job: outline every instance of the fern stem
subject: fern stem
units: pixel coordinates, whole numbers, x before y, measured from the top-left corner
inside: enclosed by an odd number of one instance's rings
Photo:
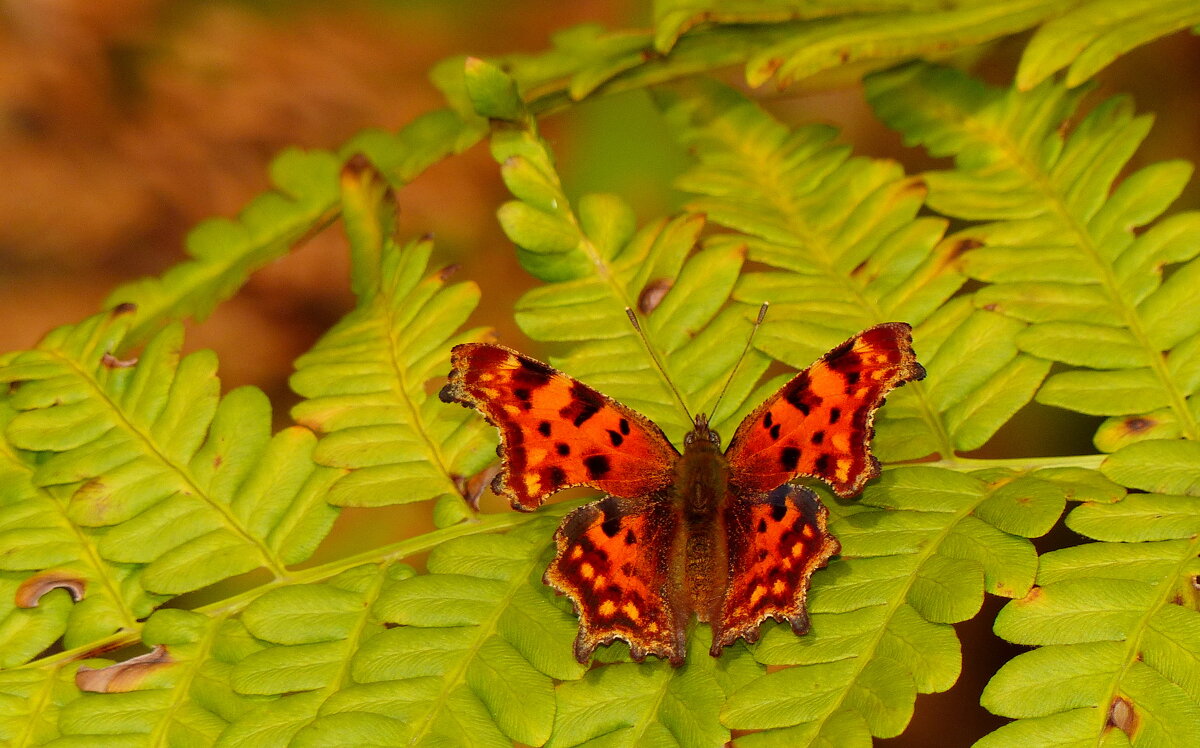
[[[238,612],[269,590],[286,586],[322,582],[356,566],[372,563],[394,562],[431,549],[451,539],[511,529],[544,516],[559,516],[580,505],[584,499],[542,506],[536,513],[507,512],[489,515],[361,553],[276,578],[268,583],[226,599],[197,608],[196,612],[211,616],[228,615]],[[137,644],[140,640],[141,624],[133,630],[122,631],[96,641],[37,660],[22,666],[44,668],[87,658],[106,652]]]
[[[171,730],[175,725],[174,714],[182,707],[190,703],[190,686],[207,660],[222,624],[229,613],[224,613],[210,620],[202,640],[197,648],[195,655],[189,658],[186,674],[171,687],[171,701],[157,721],[154,730],[148,735],[148,745],[169,747],[173,745]]]
[[[1108,455],[1102,454],[1086,455],[986,459],[980,458],[958,457],[958,456],[918,464],[963,472],[994,468],[1000,468],[1025,471],[1048,468],[1067,467],[1078,467],[1096,470]]]

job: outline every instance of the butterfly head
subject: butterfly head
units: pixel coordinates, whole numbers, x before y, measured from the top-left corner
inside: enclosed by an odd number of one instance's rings
[[[707,414],[701,413],[695,417],[693,430],[686,435],[684,441],[685,447],[698,443],[709,443],[715,447],[719,448],[721,440],[719,434],[714,430],[710,428]]]

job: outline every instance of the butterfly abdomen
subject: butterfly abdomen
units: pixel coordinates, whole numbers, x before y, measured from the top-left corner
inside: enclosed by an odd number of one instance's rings
[[[690,607],[701,621],[709,621],[719,614],[727,580],[728,556],[724,519],[723,504],[728,492],[728,464],[715,443],[706,439],[695,439],[688,443],[676,466],[674,493],[684,519],[679,529],[683,561],[683,593]]]

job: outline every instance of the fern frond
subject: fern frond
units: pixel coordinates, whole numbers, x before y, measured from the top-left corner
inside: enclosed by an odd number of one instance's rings
[[[901,733],[911,717],[915,694],[943,691],[955,683],[961,666],[960,644],[950,624],[970,618],[979,610],[985,591],[1007,597],[1022,597],[1033,584],[1038,558],[1028,538],[1045,533],[1056,522],[1065,500],[1063,487],[1036,475],[991,474],[985,479],[934,467],[900,467],[889,470],[863,493],[862,503],[834,521],[830,530],[842,542],[842,560],[814,577],[810,596],[811,632],[799,639],[785,626],[769,626],[752,654],[768,666],[799,665],[767,674],[731,694],[721,719],[730,728],[762,730],[738,739],[741,746],[824,744],[842,746],[870,745],[870,736],[889,737]]]
[[[337,174],[340,165],[334,154],[324,151],[289,150],[277,157],[271,165],[271,180],[275,190],[261,194],[242,210],[237,220],[211,219],[196,226],[187,236],[186,249],[191,259],[177,264],[159,278],[145,278],[120,286],[111,293],[105,303],[106,308],[128,303],[137,306],[136,319],[123,341],[127,348],[141,343],[167,322],[188,317],[204,319],[219,302],[228,298],[241,287],[252,272],[283,255],[300,239],[333,218],[338,194]]]
[[[509,746],[514,740],[540,746],[549,737],[554,711],[553,681],[579,678],[583,670],[570,653],[576,626],[573,617],[553,604],[551,594],[540,582],[554,518],[539,518],[505,535],[484,535],[438,544],[428,559],[429,574],[414,575],[410,568],[388,562],[357,567],[324,584],[297,585],[268,592],[246,608],[239,621],[262,648],[244,657],[229,672],[229,682],[238,693],[270,700],[232,720],[216,744],[220,746],[349,745],[362,743],[360,730],[369,730],[376,744],[459,744]]]
[[[714,746],[729,743],[730,733],[719,721],[720,710],[728,694],[762,675],[764,669],[740,647],[729,649],[718,660],[708,656],[707,649],[711,643],[707,627],[695,627],[689,637],[691,641],[685,669],[677,671],[664,662],[616,663],[590,670],[581,680],[561,684],[556,690],[557,707],[553,732],[546,748],[562,748],[596,744],[630,746],[651,745]]]
[[[306,400],[293,407],[293,418],[322,435],[313,457],[318,463],[351,471],[334,484],[326,500],[340,506],[377,506],[444,498],[438,517],[447,522],[459,520],[468,512],[455,482],[480,471],[494,458],[495,432],[467,410],[447,408],[427,391],[426,383],[445,372],[451,345],[480,337],[481,330],[456,333],[478,303],[479,289],[473,282],[446,286],[447,273],[426,271],[433,244],[425,240],[400,248],[388,237],[390,222],[378,213],[385,197],[349,180],[344,191],[362,201],[344,206],[354,262],[354,285],[360,299],[358,306],[320,339],[313,349],[298,359],[290,384]]]
[[[1065,83],[1072,88],[1085,82],[1121,55],[1136,47],[1162,37],[1200,24],[1200,7],[1190,0],[1153,0],[1149,2],[1130,3],[1119,0],[1086,0],[1041,26],[1030,41],[1022,57],[1016,78],[1017,88],[1028,91],[1059,70],[1068,66]]]
[[[154,595],[178,595],[262,566],[281,577],[286,566],[306,559],[326,533],[338,512],[322,500],[339,471],[314,465],[310,456],[316,441],[310,431],[296,426],[270,436],[270,406],[261,391],[243,387],[220,399],[215,357],[206,350],[181,358],[182,328],[173,325],[150,340],[137,362],[116,360],[110,352],[119,346],[130,319],[125,309],[118,309],[52,332],[36,349],[12,357],[0,371],[0,380],[15,385],[8,402],[17,412],[4,430],[10,445],[39,455],[30,479],[41,491],[9,533],[15,550],[35,551],[48,524],[70,529],[85,552],[67,567],[94,575],[80,605],[97,608],[88,614],[90,636],[106,635],[146,612],[139,588]],[[25,566],[60,563],[34,552]],[[112,606],[115,596],[127,600],[124,606]]]
[[[648,340],[691,412],[696,413],[714,401],[740,350],[727,341],[748,335],[754,309],[726,305],[743,263],[744,249],[732,246],[703,251],[689,257],[704,223],[701,217],[686,217],[657,221],[638,231],[632,209],[612,195],[584,195],[576,209],[566,197],[546,144],[527,126],[504,127],[493,134],[492,149],[507,186],[518,199],[504,204],[499,211],[502,227],[518,247],[518,255],[525,268],[549,284],[526,293],[516,304],[516,321],[535,340],[569,342],[568,352],[551,360],[566,371],[655,420],[671,436],[680,438],[693,426],[677,406],[665,379],[658,372],[624,311],[637,310]],[[729,407],[718,418],[718,429],[746,398],[765,370],[768,359],[754,352],[746,361],[727,393]]]
[[[708,240],[709,248],[746,244],[749,259],[777,267],[781,271],[746,273],[738,281],[733,298],[753,304],[769,300],[773,311],[755,344],[767,354],[793,367],[804,367],[832,346],[861,329],[886,321],[905,320],[917,327],[914,345],[930,376],[893,393],[878,422],[877,452],[883,460],[898,460],[977,449],[1031,397],[1049,368],[1045,362],[1018,352],[1013,341],[1024,325],[989,312],[972,310],[964,300],[946,301],[964,282],[952,263],[963,245],[943,238],[944,222],[917,216],[925,190],[892,162],[850,157],[848,147],[833,144],[834,130],[818,125],[792,130],[727,88],[710,88],[668,104],[668,112],[699,163],[679,180],[679,187],[698,196],[686,208],[736,231]]]
[[[990,284],[975,295],[976,305],[1031,324],[1015,338],[1019,348],[1040,358],[1092,369],[1061,372],[1050,377],[1037,395],[1039,401],[1089,414],[1113,416],[1096,435],[1097,446],[1109,451],[1143,438],[1200,437],[1195,394],[1200,387],[1200,318],[1189,312],[1200,270],[1200,212],[1180,213],[1136,234],[1133,229],[1151,224],[1183,190],[1192,169],[1182,161],[1153,164],[1113,183],[1150,128],[1150,117],[1134,115],[1127,99],[1110,99],[1093,110],[1067,136],[1061,132],[1082,94],[1048,81],[1029,93],[990,89],[954,70],[916,65],[870,79],[867,93],[882,117],[914,143],[923,143],[934,155],[955,155],[957,169],[925,174],[931,207],[953,217],[991,222],[962,230],[958,239],[978,246],[963,257],[964,272]],[[1183,263],[1164,283],[1162,267]]]
[[[733,3],[704,0],[676,0],[656,4],[656,45],[660,51],[669,50],[681,33],[698,22],[711,20],[723,23],[756,23],[794,18],[807,20],[795,23],[791,33],[777,43],[762,46],[746,61],[746,81],[753,87],[774,79],[782,86],[818,73],[850,63],[867,63],[878,67],[892,61],[933,54],[943,54],[950,49],[970,46],[1024,30],[1060,12],[1066,4],[1060,0],[1019,0],[1002,3],[936,3],[914,2],[852,2],[825,5],[784,0],[762,3]]]
[[[981,702],[994,713],[1018,719],[979,741],[978,746],[1012,745],[1027,740],[1045,742],[1045,735],[1057,735],[1061,745],[1099,744],[1114,730],[1122,731],[1135,744],[1189,747],[1200,732],[1200,603],[1194,581],[1200,570],[1200,511],[1193,496],[1132,494],[1115,503],[1084,503],[1067,516],[1070,529],[1100,541],[1046,553],[1041,557],[1036,589],[1027,597],[1010,602],[997,617],[996,633],[1016,643],[1041,646],[1006,663],[987,685]]]

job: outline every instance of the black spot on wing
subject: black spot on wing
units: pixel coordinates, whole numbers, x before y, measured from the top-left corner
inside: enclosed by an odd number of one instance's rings
[[[617,502],[613,497],[606,497],[598,503],[598,508],[601,512],[604,518],[601,524],[601,529],[607,537],[612,538],[619,532],[621,519]]]
[[[766,523],[764,519],[760,519],[760,522],[758,523],[757,530],[760,534],[766,532],[767,528]]]
[[[513,390],[513,393],[516,398],[523,401],[529,401],[531,398],[531,393],[528,388],[518,387]]]
[[[622,417],[619,422],[619,430],[622,435],[630,435],[630,426],[628,420]]]
[[[771,506],[771,516],[773,520],[777,522],[782,520],[786,516],[788,509],[786,503],[773,503]]]
[[[835,361],[842,359],[851,351],[854,340],[849,339],[829,351],[823,358],[833,366]]]
[[[589,477],[593,480],[598,480],[604,477],[611,469],[611,465],[609,459],[604,455],[591,455],[583,458],[583,463],[588,473]]]
[[[802,413],[806,417],[814,407],[819,407],[822,403],[822,399],[810,390],[810,378],[807,372],[802,372],[787,388],[784,394],[784,400]]]
[[[552,429],[551,425],[549,421],[541,421],[538,426],[537,429],[539,433],[548,438],[551,434]]]
[[[781,424],[776,424],[771,427],[769,432],[772,439],[778,439],[780,435],[781,428]]]
[[[622,444],[623,440],[623,436],[619,431],[611,429],[607,431],[611,442],[614,447],[618,447]]]
[[[570,447],[567,443],[560,442],[555,444],[555,448],[557,453],[562,456],[566,456],[570,454]]]
[[[814,444],[821,444],[823,441],[825,433],[823,430],[819,430],[812,434],[811,441]]]
[[[817,474],[824,475],[828,473],[829,461],[829,454],[822,454],[814,461],[814,467]]]
[[[836,407],[830,409],[829,420],[830,425],[836,424],[840,418],[841,414],[841,409]]]
[[[636,536],[632,530],[627,530],[624,539],[625,544],[630,545],[636,544],[637,540]]]
[[[798,464],[801,454],[801,450],[793,446],[788,446],[781,451],[780,458],[780,464],[786,471],[790,472],[795,470]]]
[[[771,413],[768,409],[763,418],[763,427],[767,429],[772,428],[773,418]]]
[[[571,421],[577,428],[594,416],[604,405],[603,399],[598,393],[579,382],[574,382],[570,389],[572,399],[570,403],[559,411],[561,416]]]
[[[523,357],[518,357],[519,367],[513,371],[513,379],[515,383],[534,389],[544,386],[554,376],[554,370],[541,362]]]
[[[560,487],[566,483],[567,479],[565,471],[559,466],[555,465],[549,467],[546,473],[546,478],[549,484],[554,488]]]
[[[849,371],[844,374],[846,381],[848,385],[853,385],[857,384],[860,378],[860,371]]]

